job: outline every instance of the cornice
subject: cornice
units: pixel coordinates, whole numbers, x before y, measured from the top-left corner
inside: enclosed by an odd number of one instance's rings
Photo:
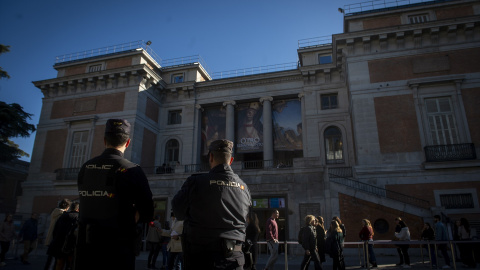
[[[60,77],[52,79],[32,82],[36,87],[40,89],[46,98],[78,94],[79,93],[99,91],[135,86],[143,87],[146,89],[151,87],[164,88],[165,84],[160,76],[152,70],[145,64],[141,64],[132,66],[108,70],[104,70],[99,72],[87,73],[69,76]]]

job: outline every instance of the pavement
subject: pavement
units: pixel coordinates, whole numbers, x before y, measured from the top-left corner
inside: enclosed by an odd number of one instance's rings
[[[36,248],[29,256],[30,265],[24,265],[17,256],[23,251],[21,244],[18,248],[14,247],[7,254],[6,266],[0,268],[2,270],[16,269],[21,270],[38,270],[43,269],[47,258],[46,249],[44,246]],[[375,248],[374,250],[377,258],[378,270],[400,270],[404,268],[395,265],[398,261],[398,255],[395,249],[391,248]],[[280,254],[273,270],[299,269],[304,255],[289,255],[285,259],[285,253]],[[344,248],[346,268],[351,270],[362,269],[367,269],[361,266],[361,260],[358,248]],[[420,249],[412,249],[409,250],[412,269],[430,269],[430,265],[428,261],[428,255],[422,254],[425,256],[422,261]],[[148,252],[142,251],[136,259],[136,269],[147,269],[147,262]],[[257,265],[257,269],[263,269],[269,257],[270,256],[264,253],[259,255]],[[332,260],[327,256],[327,260],[323,265],[324,270],[332,270]],[[162,257],[160,253],[157,263],[157,267],[162,265]],[[438,257],[439,268],[443,267],[443,259]],[[461,262],[456,262],[456,269],[463,269]],[[309,269],[314,269],[313,263],[311,263]],[[476,270],[480,268],[480,264],[477,264]],[[454,268],[452,263],[452,270]]]

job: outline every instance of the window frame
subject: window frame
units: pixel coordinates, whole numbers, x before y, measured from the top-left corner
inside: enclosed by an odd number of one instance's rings
[[[434,190],[435,204],[435,206],[439,207],[443,207],[441,203],[441,195],[446,195],[467,194],[471,194],[472,196],[474,207],[472,208],[463,208],[449,209],[445,209],[445,213],[448,214],[463,214],[476,213],[480,212],[480,206],[479,204],[477,190],[474,188],[469,188],[467,189],[452,189]]]
[[[321,64],[329,64],[333,63],[333,58],[332,54],[318,54],[318,63]],[[329,57],[329,61],[326,62],[322,62],[322,58],[327,58],[325,57]]]
[[[105,70],[105,62],[98,63],[98,62],[96,63],[88,64],[86,68],[86,73],[100,72],[101,71]],[[91,70],[92,67],[99,67],[98,69],[96,68],[95,70]]]
[[[339,127],[332,125],[326,127],[323,131],[323,138],[325,153],[325,163],[328,164],[344,164],[346,163],[345,159],[344,142],[342,130]],[[330,129],[336,129],[339,133],[340,134],[332,135],[327,135],[326,132]],[[340,144],[340,148],[339,149],[335,149],[331,151],[330,147],[330,145],[334,145],[338,143],[339,142]],[[332,152],[333,152],[333,159],[329,158],[330,154],[330,152]],[[337,158],[338,153],[339,154],[340,154],[339,158]],[[329,140],[332,139],[334,140]]]
[[[320,94],[320,104],[321,110],[328,110],[335,109],[339,108],[338,101],[338,93],[327,93],[325,94]],[[328,98],[328,103],[329,103],[327,107],[324,107],[324,101],[323,103],[324,98]],[[331,97],[335,97],[336,102],[334,106],[333,106],[331,101]]]
[[[178,139],[172,138],[165,143],[165,148],[164,163],[170,166],[175,166],[180,160],[180,143]],[[176,142],[177,146],[168,145],[174,142]]]
[[[168,116],[167,121],[167,125],[178,125],[182,123],[182,110],[180,109],[176,110],[169,110],[167,114]],[[175,116],[175,118],[172,117]]]
[[[177,74],[172,74],[172,78],[171,80],[172,84],[182,83],[185,82],[185,74],[183,73],[175,73]],[[181,81],[178,81],[175,79],[179,77],[181,77]]]

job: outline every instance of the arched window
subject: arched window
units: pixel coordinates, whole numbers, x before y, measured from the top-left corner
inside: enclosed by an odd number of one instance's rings
[[[336,127],[329,127],[324,131],[325,146],[326,160],[327,164],[338,163],[344,163],[343,150],[342,134],[340,130]]]
[[[170,139],[167,143],[166,145],[165,158],[165,163],[172,165],[175,165],[179,159],[179,143],[178,141],[174,139]]]

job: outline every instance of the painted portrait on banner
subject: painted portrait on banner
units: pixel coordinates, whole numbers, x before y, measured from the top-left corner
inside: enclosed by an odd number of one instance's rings
[[[263,129],[262,116],[263,108],[260,102],[253,102],[249,103],[243,104],[238,105],[237,110],[237,121],[236,152],[241,153],[246,153],[259,152],[263,151]]]
[[[208,148],[211,143],[212,142],[218,139],[225,138],[226,128],[226,115],[225,110],[223,106],[205,108],[202,114],[201,131],[202,129],[201,139],[202,137],[202,155],[204,156],[208,154]]]
[[[297,99],[290,100],[285,100],[275,101],[273,105],[273,113],[272,115],[274,127],[274,150],[280,151],[299,150],[303,150],[302,129],[301,102]]]

